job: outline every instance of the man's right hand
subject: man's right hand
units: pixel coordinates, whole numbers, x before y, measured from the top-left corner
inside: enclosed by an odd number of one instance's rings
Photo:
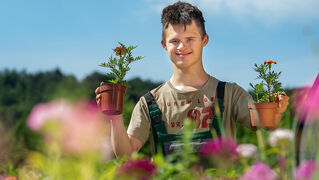
[[[134,137],[127,134],[125,127],[123,122],[122,115],[108,115],[105,117],[111,121],[111,138],[113,150],[116,156],[120,156],[125,154],[130,155],[134,152],[138,152],[141,148],[143,145],[141,141]],[[98,107],[100,107],[101,100],[101,96],[100,87],[97,87],[95,91],[96,97],[96,102]],[[104,82],[101,82],[99,86],[104,85]]]

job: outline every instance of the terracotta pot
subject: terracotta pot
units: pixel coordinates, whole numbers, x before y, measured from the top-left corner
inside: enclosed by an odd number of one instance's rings
[[[278,125],[280,123],[275,121],[275,116],[278,105],[279,104],[274,102],[272,103],[260,103],[248,104],[248,108],[250,109],[251,122],[253,127],[255,127],[260,124],[263,127],[270,129],[275,129]],[[259,117],[259,122],[261,123],[258,123],[258,119]]]
[[[110,84],[105,84],[101,86],[100,85],[101,99],[101,104],[100,109],[104,114],[109,115],[117,115],[122,113],[123,111],[124,96],[126,91],[126,86],[125,86],[121,84],[117,84],[109,83]]]

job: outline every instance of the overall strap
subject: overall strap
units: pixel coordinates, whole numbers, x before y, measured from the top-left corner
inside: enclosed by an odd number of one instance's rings
[[[157,147],[160,140],[161,141],[163,136],[167,135],[167,132],[164,121],[162,121],[161,115],[162,115],[160,110],[157,104],[156,103],[154,96],[149,92],[144,95],[148,106],[150,118],[151,118],[151,123],[152,133],[154,138],[155,148],[155,152],[157,151]]]
[[[217,95],[218,103],[220,110],[221,113],[225,112],[224,111],[224,100],[225,86],[226,82],[220,81],[219,82],[217,86]]]
[[[220,112],[220,116],[218,116],[214,118],[212,118],[211,122],[212,126],[215,130],[218,137],[222,136],[221,135],[221,128],[223,128],[222,125],[222,115],[224,111],[224,98],[225,86],[226,82],[220,81],[219,80],[216,91],[217,95],[217,99]],[[216,113],[216,108],[215,110],[214,105],[212,105],[215,113]]]

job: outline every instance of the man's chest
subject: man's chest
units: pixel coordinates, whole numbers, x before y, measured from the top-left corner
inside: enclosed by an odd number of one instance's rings
[[[208,94],[201,94],[190,97],[184,96],[171,96],[167,95],[160,98],[157,102],[160,109],[162,113],[162,120],[166,123],[167,132],[170,134],[179,134],[183,132],[184,120],[188,119],[192,120],[195,124],[195,132],[201,132],[209,130],[211,126],[211,119],[215,116],[214,107],[215,101],[215,97],[213,93]]]

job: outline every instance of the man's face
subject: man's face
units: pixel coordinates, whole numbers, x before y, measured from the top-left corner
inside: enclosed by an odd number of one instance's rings
[[[167,42],[162,41],[163,48],[167,50],[169,57],[175,66],[181,69],[187,69],[192,67],[195,65],[202,65],[202,51],[203,47],[207,44],[208,40],[208,36],[206,35],[202,39],[200,27],[198,28],[194,20],[193,20],[191,25],[186,25],[186,31],[183,24],[179,25],[173,25],[169,24],[167,29],[165,31],[165,41]]]

